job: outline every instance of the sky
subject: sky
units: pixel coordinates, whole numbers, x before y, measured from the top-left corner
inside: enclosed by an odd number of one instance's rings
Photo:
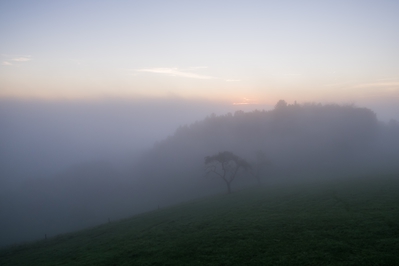
[[[185,99],[199,99],[224,102],[233,105],[274,105],[280,98],[289,102],[323,102],[352,103],[377,109],[384,118],[399,118],[399,1],[353,1],[349,0],[321,1],[220,1],[151,1],[88,1],[0,0],[0,99],[87,99],[112,98],[179,97]]]

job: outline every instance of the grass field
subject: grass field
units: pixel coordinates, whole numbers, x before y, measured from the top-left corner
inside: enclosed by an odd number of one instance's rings
[[[304,184],[272,185],[238,191],[229,195],[223,194],[135,216],[131,218],[82,231],[63,235],[33,243],[10,247],[0,250],[0,265],[207,265],[399,265],[399,176],[392,175],[376,178],[360,178],[341,181],[311,182]]]

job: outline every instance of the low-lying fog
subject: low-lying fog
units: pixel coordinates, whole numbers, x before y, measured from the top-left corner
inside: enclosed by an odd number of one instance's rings
[[[51,235],[106,221],[113,218],[120,218],[147,208],[133,208],[138,203],[123,197],[132,193],[125,185],[133,179],[132,170],[133,165],[142,152],[151,148],[156,142],[174,134],[178,127],[203,119],[211,113],[222,114],[243,108],[207,101],[187,101],[172,97],[167,98],[131,100],[111,99],[94,101],[78,100],[59,100],[55,101],[37,100],[0,100],[0,245],[40,238],[46,234]],[[101,189],[110,189],[110,186],[115,188],[107,203],[101,202]],[[92,201],[88,207],[84,199],[79,200],[78,192],[98,194],[92,196]],[[82,217],[75,219],[74,215],[91,216],[94,204],[100,214],[78,224]],[[272,108],[267,105],[261,108]],[[126,190],[125,194],[119,190]]]
[[[135,156],[139,152],[151,148],[153,144],[173,134],[178,127],[203,119],[213,112],[217,114],[224,114],[231,110],[231,106],[202,101],[187,101],[172,98],[168,99],[143,99],[135,101],[122,100],[78,101],[0,100],[0,122],[1,130],[0,141],[1,145],[0,162],[2,172],[7,171],[1,177],[2,182],[9,176],[24,178],[42,177],[54,174],[74,164],[96,160],[109,160],[118,163],[122,156]]]
[[[281,100],[277,106],[234,106],[204,101],[170,99],[144,99],[133,101],[112,99],[99,101],[50,101],[28,100],[0,100],[0,246],[38,239],[111,221],[178,202],[215,193],[225,193],[225,184],[221,180],[205,177],[204,156],[211,155],[228,149],[256,165],[256,151],[263,151],[270,163],[267,167],[264,181],[303,177],[365,174],[398,170],[399,146],[399,123],[395,120],[380,122],[372,110],[350,106],[307,104],[287,104]],[[249,174],[241,173],[232,184],[232,190],[257,184]]]

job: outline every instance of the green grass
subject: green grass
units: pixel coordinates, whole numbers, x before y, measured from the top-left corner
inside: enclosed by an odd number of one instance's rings
[[[135,216],[131,218],[82,231],[63,235],[34,243],[7,248],[0,251],[0,265],[250,265],[399,265],[399,176],[377,178],[353,179],[345,181],[330,181],[322,183],[293,184],[288,186],[276,185],[243,190],[229,195],[219,195]]]

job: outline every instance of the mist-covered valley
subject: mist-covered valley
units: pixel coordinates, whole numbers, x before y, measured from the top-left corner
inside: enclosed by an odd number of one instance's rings
[[[248,161],[254,168],[257,164],[257,152],[264,153],[268,163],[261,171],[261,183],[266,186],[271,183],[287,183],[359,176],[368,176],[399,172],[399,121],[381,122],[372,110],[351,105],[321,104],[288,104],[282,100],[273,107],[266,106],[256,109],[246,106],[232,106],[202,101],[187,101],[179,99],[130,101],[112,100],[95,102],[63,101],[2,101],[0,105],[0,236],[0,246],[34,240],[117,220],[131,215],[164,207],[180,202],[219,193],[226,193],[226,186],[218,176],[206,173],[204,157],[224,151],[230,151]],[[240,171],[232,184],[232,192],[259,184],[250,171]]]

